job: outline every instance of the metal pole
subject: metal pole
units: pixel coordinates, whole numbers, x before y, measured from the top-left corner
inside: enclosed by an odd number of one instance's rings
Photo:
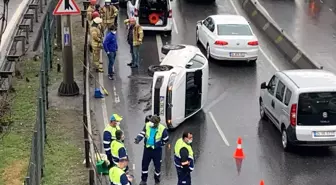
[[[72,33],[71,24],[71,19],[70,15],[65,15],[67,16],[62,16],[62,43],[63,63],[63,81],[60,85],[58,91],[59,96],[74,96],[79,94],[79,88],[76,82],[74,81],[73,56],[72,40],[72,36],[71,31]]]
[[[62,47],[62,25],[61,16],[57,15],[59,16],[56,16],[56,26],[57,36],[56,34],[57,42],[57,46],[60,50]]]

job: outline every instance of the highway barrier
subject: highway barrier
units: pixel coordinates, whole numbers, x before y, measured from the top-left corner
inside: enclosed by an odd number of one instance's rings
[[[305,69],[319,69],[324,67],[317,62],[312,60],[307,53],[302,50],[277,24],[268,14],[260,3],[256,0],[238,0],[244,10],[247,14],[252,22],[273,42],[280,51],[284,53],[287,58],[295,65],[300,68]]]

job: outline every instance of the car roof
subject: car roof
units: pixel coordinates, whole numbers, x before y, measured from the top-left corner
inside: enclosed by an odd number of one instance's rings
[[[160,65],[169,65],[175,67],[177,66],[185,68],[186,64],[197,54],[203,56],[203,55],[199,49],[200,48],[190,45],[182,45],[186,48],[175,50],[170,50],[169,52],[163,60]],[[179,44],[181,45],[183,44]]]
[[[299,88],[322,88],[334,86],[336,87],[336,75],[328,71],[317,69],[299,69],[295,70],[286,70],[279,72],[286,76]]]
[[[238,15],[211,15],[210,17],[213,19],[216,24],[242,24],[247,25],[249,24],[247,20],[242,16]]]

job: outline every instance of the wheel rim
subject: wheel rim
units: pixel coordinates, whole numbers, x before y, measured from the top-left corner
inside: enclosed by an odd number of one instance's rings
[[[287,148],[287,135],[285,130],[283,130],[282,133],[282,142],[283,148]]]
[[[210,56],[210,49],[208,45],[207,50],[207,57],[209,60]]]
[[[263,117],[264,117],[264,112],[265,114],[264,110],[264,106],[262,100],[260,103],[260,116]]]

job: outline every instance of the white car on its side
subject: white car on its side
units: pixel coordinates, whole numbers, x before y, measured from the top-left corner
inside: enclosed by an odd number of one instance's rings
[[[237,15],[211,15],[205,19],[197,22],[196,31],[196,39],[197,43],[201,43],[206,50],[206,55],[208,59],[213,58],[219,60],[241,60],[246,61],[250,63],[255,63],[257,59],[259,50],[258,44],[259,46],[258,40],[254,34],[248,22],[244,17]]]

